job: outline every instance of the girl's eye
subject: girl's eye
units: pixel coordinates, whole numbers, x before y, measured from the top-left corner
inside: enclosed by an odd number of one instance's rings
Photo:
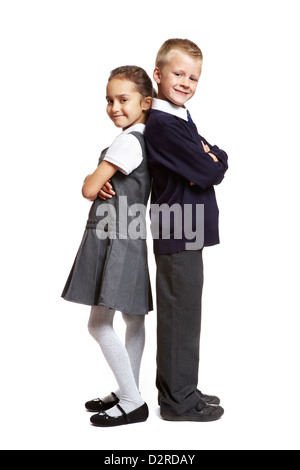
[[[127,102],[127,99],[122,99],[121,102]]]
[[[182,75],[179,73],[175,73],[176,76],[179,77]]]
[[[191,76],[190,80],[196,82],[197,82],[197,79],[196,78],[192,78]]]

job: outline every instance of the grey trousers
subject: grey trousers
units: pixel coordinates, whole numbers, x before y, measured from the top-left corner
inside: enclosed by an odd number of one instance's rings
[[[202,250],[197,251],[184,251],[169,255],[156,255],[157,275],[157,385],[161,410],[170,415],[183,416],[196,406],[199,401],[199,396],[196,392],[198,383],[201,320],[201,306],[203,282],[203,269]]]

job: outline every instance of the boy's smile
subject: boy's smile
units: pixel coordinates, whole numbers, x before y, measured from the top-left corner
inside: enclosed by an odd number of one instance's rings
[[[154,79],[158,85],[158,94],[157,98],[168,101],[178,106],[184,107],[184,104],[195,94],[202,69],[202,61],[179,51],[175,50],[170,55],[168,62],[161,67],[156,67],[154,71]]]

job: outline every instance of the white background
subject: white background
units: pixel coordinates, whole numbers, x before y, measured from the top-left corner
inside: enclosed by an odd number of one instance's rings
[[[299,369],[299,163],[299,40],[297,12],[298,1],[256,0],[125,1],[81,0],[0,0],[1,180],[1,394],[1,449],[92,449],[218,450],[259,449],[299,449],[300,392]],[[150,408],[150,418],[146,423],[115,429],[92,428],[83,406],[86,400],[103,395],[117,387],[97,345],[86,329],[90,308],[63,301],[60,296],[81,239],[89,207],[80,192],[83,178],[95,168],[100,151],[109,145],[119,132],[105,114],[105,87],[110,70],[124,64],[139,64],[152,75],[156,53],[161,44],[170,37],[187,37],[200,45],[204,55],[203,72],[197,93],[188,106],[202,136],[229,152],[230,168],[224,181],[217,189],[220,212],[221,245],[205,250],[205,280],[201,350],[200,387],[202,391],[220,395],[226,413],[218,423],[168,423],[160,419],[156,400],[155,377],[155,312],[147,317],[147,342],[142,368],[141,391]],[[155,266],[149,241],[150,264],[154,293]],[[122,323],[118,321],[117,327],[123,335]]]

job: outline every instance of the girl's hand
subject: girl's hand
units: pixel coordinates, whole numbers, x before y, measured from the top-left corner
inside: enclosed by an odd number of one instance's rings
[[[99,198],[103,199],[101,200],[105,200],[108,198],[112,198],[115,194],[115,193],[111,184],[110,185],[110,181],[108,181],[101,189],[98,194]]]

